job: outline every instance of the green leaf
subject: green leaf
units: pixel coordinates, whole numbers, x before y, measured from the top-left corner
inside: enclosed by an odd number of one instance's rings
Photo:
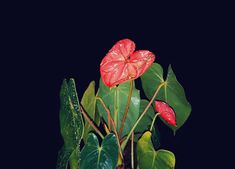
[[[87,142],[81,152],[81,158],[80,169],[115,169],[117,164],[118,156],[118,146],[117,144],[115,135],[111,133],[105,137],[100,147],[98,139],[96,135],[92,133],[89,133],[88,137]]]
[[[174,169],[175,165],[175,157],[173,153],[169,151],[161,149],[157,151],[155,151],[151,141],[151,132],[147,131],[148,132],[145,132],[138,142],[137,145],[136,152],[137,150],[137,160],[139,167],[139,169]]]
[[[156,99],[164,101],[170,105],[174,110],[176,114],[176,119],[177,125],[176,127],[172,126],[167,123],[162,119],[163,122],[175,132],[183,125],[188,118],[191,112],[191,106],[187,100],[185,94],[183,87],[180,84],[177,80],[175,75],[171,67],[172,66],[169,66],[166,80],[164,80],[163,75],[163,70],[162,68],[159,64],[155,63],[141,76],[142,85],[145,93],[148,98],[151,99],[158,86],[162,83],[164,83],[164,85],[160,90],[156,98]]]
[[[125,83],[121,84],[117,87],[116,86],[111,88],[108,87],[103,84],[102,80],[100,80],[100,84],[98,94],[98,96],[102,98],[105,104],[109,109],[111,113],[112,118],[113,118],[118,130],[119,131],[121,127],[122,120],[124,115],[126,104],[127,104],[128,96],[130,88],[130,81],[129,81]],[[134,83],[132,93],[131,100],[128,113],[127,112],[127,117],[124,126],[123,130],[122,135],[123,136],[127,135],[131,129],[133,127],[139,116],[140,101],[140,97],[139,90],[136,89]],[[100,114],[104,119],[106,123],[108,123],[108,119],[107,114],[105,110],[100,102],[98,102],[97,106]]]
[[[95,83],[93,80],[89,85],[84,94],[81,101],[81,106],[82,104],[83,108],[85,111],[89,116],[96,124],[98,127],[99,123],[99,116],[97,112],[96,111],[96,104],[95,87]],[[93,128],[92,128],[87,120],[85,120],[85,125],[83,138],[86,143],[87,137],[89,132],[93,130]]]
[[[74,80],[75,79],[70,79],[68,83],[64,80],[61,88],[60,95],[61,106],[60,109],[60,121],[61,133],[64,140],[64,146],[59,153],[57,167],[59,169],[65,169],[67,165],[69,158],[70,164],[70,168],[74,169],[78,168],[80,152],[79,145],[80,147],[80,142],[82,138],[84,130],[84,126],[81,114],[80,109],[79,103],[76,90],[76,86]]]

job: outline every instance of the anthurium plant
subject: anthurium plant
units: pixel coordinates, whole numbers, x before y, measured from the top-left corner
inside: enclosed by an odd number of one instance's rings
[[[155,63],[155,55],[151,52],[147,50],[135,50],[135,43],[129,39],[124,39],[119,41],[113,46],[102,60],[100,64],[100,71],[101,77],[99,83],[98,91],[95,90],[95,82],[91,81],[80,102],[77,95],[75,80],[71,79],[63,81],[60,93],[61,108],[60,109],[60,120],[61,134],[65,143],[58,153],[57,169],[67,169],[68,167],[72,169],[122,169],[128,168],[149,169],[173,169],[175,166],[175,157],[172,151],[161,149],[159,138],[159,132],[155,123],[157,117],[175,133],[185,123],[189,116],[191,111],[191,107],[186,98],[184,90],[178,81],[173,71],[171,66],[169,66],[166,79],[163,76],[163,69],[160,64]],[[143,90],[146,98],[140,98],[140,91],[135,87],[135,80],[140,77]]]

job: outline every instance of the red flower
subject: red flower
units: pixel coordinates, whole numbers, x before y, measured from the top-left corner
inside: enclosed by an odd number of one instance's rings
[[[155,55],[151,52],[147,50],[139,50],[134,52],[135,48],[135,43],[132,41],[128,39],[125,39],[118,41],[109,51],[103,59],[100,65],[100,69],[101,77],[105,85],[109,86],[107,87],[112,87],[119,84],[123,83],[129,80],[133,80],[141,76],[151,65],[154,61],[155,59]]]
[[[164,120],[169,124],[173,126],[176,126],[176,118],[174,110],[167,104],[165,102],[159,101],[155,101],[155,106],[157,111]]]

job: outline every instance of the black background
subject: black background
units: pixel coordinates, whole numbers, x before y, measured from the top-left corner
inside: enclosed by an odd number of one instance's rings
[[[59,92],[61,83],[64,78],[72,77],[76,79],[78,92],[80,98],[91,80],[99,80],[99,64],[101,60],[116,41],[125,38],[129,38],[136,42],[137,49],[148,49],[156,54],[156,62],[162,64],[166,72],[167,65],[171,64],[179,80],[185,89],[187,97],[192,106],[193,110],[189,119],[174,137],[165,125],[160,125],[162,140],[162,147],[174,152],[177,160],[176,169],[221,169],[234,168],[233,123],[234,114],[232,92],[233,68],[231,60],[234,55],[230,50],[234,47],[232,39],[232,12],[229,4],[189,2],[143,3],[134,2],[130,4],[118,1],[113,3],[85,2],[76,4],[52,3],[14,3],[3,6],[1,26],[5,29],[1,33],[1,83],[1,109],[0,126],[1,132],[0,167],[5,169],[22,168],[40,169],[45,168],[55,168],[57,152],[63,143],[60,135],[59,120]]]

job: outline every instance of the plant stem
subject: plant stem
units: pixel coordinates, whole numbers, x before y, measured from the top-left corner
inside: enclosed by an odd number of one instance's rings
[[[110,111],[105,104],[102,98],[98,96],[96,96],[96,99],[100,101],[105,110],[108,114],[108,128],[110,132],[111,130],[111,125],[110,122],[111,124],[111,119],[112,119]],[[113,127],[114,127],[114,126],[113,125]]]
[[[134,132],[132,132],[132,136],[131,145],[131,163],[132,169],[134,169]]]
[[[119,145],[119,152],[122,159],[123,161],[123,157],[120,143],[118,134],[116,128],[114,121],[113,121],[111,117],[111,122],[114,127],[114,132],[116,136],[118,147]]]
[[[104,136],[103,135],[95,125],[93,122],[83,109],[84,108],[80,107],[82,113],[84,117],[93,128],[99,136],[103,139],[104,139]]]
[[[104,122],[103,124],[104,129],[106,133],[106,134],[110,134],[110,131]]]
[[[155,92],[153,96],[148,104],[141,115],[136,122],[129,133],[127,137],[123,142],[122,147],[122,149],[123,151],[132,133],[140,121],[146,113],[149,108],[157,95],[162,86],[165,85],[165,82],[162,82],[158,87]]]
[[[114,106],[113,104],[114,109],[112,110],[114,110],[113,114],[114,112],[114,116],[113,119],[114,117],[114,122],[116,126],[118,126],[118,122],[117,118],[118,114],[117,107],[117,90],[115,90],[114,93]]]
[[[153,119],[152,123],[151,124],[150,131],[151,133],[156,119],[159,114],[160,113],[156,113],[156,114]]]
[[[101,98],[97,96],[96,99],[99,100],[106,111],[108,115],[110,118],[110,120],[112,124],[114,133],[115,133],[117,141],[118,147],[119,145],[119,150],[121,158],[123,159],[122,150],[121,152],[121,147],[118,134],[116,128],[116,126],[111,116],[110,110],[109,110],[102,99],[103,98]]]
[[[123,135],[122,134],[122,131],[124,127],[124,122],[125,124],[126,119],[130,104],[132,94],[133,88],[133,80],[130,81],[130,86],[128,98],[127,103],[125,109],[124,115],[122,120],[121,127],[119,132],[119,136]]]

